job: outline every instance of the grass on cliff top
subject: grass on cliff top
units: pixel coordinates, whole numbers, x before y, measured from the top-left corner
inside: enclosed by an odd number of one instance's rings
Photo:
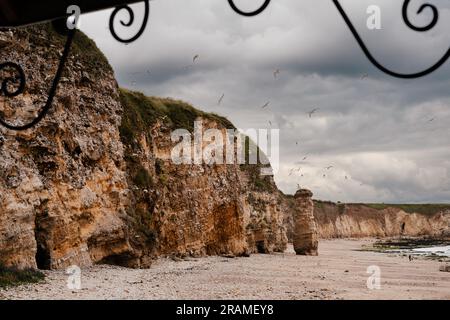
[[[389,208],[397,208],[402,210],[408,213],[417,213],[427,215],[433,215],[446,210],[450,210],[450,204],[362,204],[364,205],[377,210],[383,210]]]
[[[96,43],[80,30],[78,30],[74,38],[71,48],[70,54],[75,56],[77,60],[81,62],[86,69],[85,71],[95,76],[102,74],[103,71],[112,72],[112,68],[102,51],[97,47]],[[58,60],[66,42],[67,36],[59,34],[50,22],[37,25],[22,27],[20,30],[27,33],[31,43],[44,47],[48,47],[49,45],[53,45],[56,47],[49,50],[48,54],[54,55]],[[41,36],[40,31],[43,31],[48,35],[48,39]]]
[[[336,203],[329,201],[318,200],[314,200],[315,207],[319,209],[323,209],[324,205],[334,205],[338,207],[343,210],[346,205],[352,206],[352,205],[368,207],[377,210],[384,210],[390,208],[398,209],[402,210],[407,213],[415,213],[420,214],[427,215],[431,216],[446,210],[450,210],[450,204],[396,204],[374,203]]]
[[[120,89],[120,101],[123,108],[122,122],[120,129],[121,139],[127,145],[133,146],[137,137],[143,133],[149,134],[151,129],[158,119],[163,122],[172,129],[186,129],[193,133],[194,127],[194,121],[201,116],[204,119],[216,122],[222,127],[228,129],[235,129],[234,125],[226,118],[216,114],[204,112],[197,109],[185,102],[168,98],[148,97],[141,93],[124,89]],[[241,170],[247,172],[254,189],[260,191],[272,191],[277,189],[272,177],[270,176],[262,176],[260,173],[262,166],[261,164],[251,165],[241,165]],[[246,159],[246,163],[248,163],[249,153],[255,149],[250,146],[255,143],[248,138],[245,143]],[[265,156],[257,147],[256,149],[260,156]]]
[[[24,284],[37,283],[45,279],[45,275],[41,272],[37,270],[29,269],[21,270],[14,268],[10,267],[6,267],[0,263],[0,288],[5,288],[13,286],[23,285]]]
[[[266,157],[264,153],[255,144],[250,137],[245,137],[245,160],[246,164],[241,165],[240,168],[242,171],[246,172],[250,180],[252,189],[256,191],[265,192],[274,192],[277,188],[272,176],[264,175],[261,174],[261,170],[266,166],[262,164],[259,159],[262,157]],[[257,164],[249,164],[251,155],[256,151]]]
[[[148,132],[155,123],[159,119],[167,124],[173,129],[186,129],[193,133],[194,127],[194,121],[200,117],[216,122],[228,129],[234,129],[233,124],[226,118],[213,113],[207,113],[196,109],[187,103],[182,101],[169,98],[148,97],[141,93],[124,89],[120,89],[120,99],[124,112],[120,130],[122,138],[126,143],[131,143],[136,136],[143,132]]]

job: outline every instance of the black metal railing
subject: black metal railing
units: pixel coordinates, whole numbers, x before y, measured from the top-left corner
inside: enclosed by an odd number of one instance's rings
[[[121,25],[128,28],[135,23],[135,15],[129,4],[133,3],[142,2],[142,0],[125,1],[121,0],[59,0],[46,7],[43,1],[17,0],[0,0],[0,27],[14,27],[48,21],[63,21],[68,18],[67,8],[75,5],[79,7],[81,12],[85,13],[115,7],[110,17],[109,26],[110,32],[117,41],[127,44],[137,40],[144,32],[149,19],[150,7],[149,0],[144,0],[144,15],[141,27],[134,36],[127,38],[122,38],[116,33],[115,24],[117,13],[124,10],[128,13],[128,21],[120,20]],[[375,59],[362,39],[340,3],[339,0],[332,0],[345,22],[366,56],[374,66],[388,75],[399,78],[410,79],[422,77],[431,73],[443,65],[450,56],[450,49],[432,66],[419,72],[409,73],[401,73],[393,71],[385,67]],[[26,130],[37,124],[45,117],[52,105],[65,64],[69,54],[76,28],[67,32],[67,39],[57,72],[53,80],[47,101],[34,120],[26,124],[20,125],[14,125],[8,122],[0,116],[0,124],[11,130]],[[23,93],[26,87],[26,74],[20,65],[10,62],[0,63],[0,71],[6,69],[16,73],[16,77],[9,77],[1,81],[0,94],[6,97],[14,97]],[[420,14],[426,9],[431,10],[433,14],[431,22],[426,26],[418,27],[413,24],[408,15],[409,0],[405,0],[402,7],[402,16],[405,23],[410,29],[419,32],[426,32],[435,27],[439,19],[439,10],[432,4],[423,4],[416,14]],[[259,15],[269,6],[271,0],[264,0],[263,4],[253,11],[243,11],[235,4],[234,0],[228,0],[230,6],[237,14],[248,17]],[[15,85],[15,90],[10,90],[10,85]]]

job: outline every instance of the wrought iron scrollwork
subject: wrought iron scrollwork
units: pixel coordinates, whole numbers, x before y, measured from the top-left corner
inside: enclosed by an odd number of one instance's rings
[[[25,78],[25,74],[21,66],[15,63],[7,62],[0,64],[0,71],[4,69],[13,69],[18,75],[14,78],[10,77],[3,80],[1,84],[0,92],[7,97],[14,97],[24,92],[26,82]],[[13,91],[9,91],[9,84],[16,84],[18,79],[19,84],[17,89]],[[1,124],[1,117],[0,122]]]
[[[74,29],[69,31],[63,53],[59,63],[58,69],[52,84],[47,101],[36,117],[30,122],[23,125],[14,125],[9,123],[0,116],[0,124],[11,130],[18,131],[26,130],[36,125],[46,116],[52,105],[52,103],[57,91],[58,84],[61,78],[65,64],[69,55],[70,49],[76,30]],[[14,63],[8,62],[0,65],[0,70],[8,68],[13,69],[18,73],[18,77],[14,78],[9,77],[2,81],[1,93],[8,97],[13,97],[22,93],[25,89],[26,80],[24,71],[20,66]],[[18,88],[12,92],[7,88],[12,84],[17,84],[18,81]]]
[[[22,125],[15,125],[10,123],[5,119],[0,116],[0,124],[8,129],[16,131],[21,131],[29,129],[39,123],[48,113],[51,107],[65,66],[76,31],[76,29],[68,31],[67,39],[62,56],[59,63],[58,69],[52,83],[46,103],[39,111],[36,117],[29,123]],[[15,78],[10,76],[4,79],[1,83],[0,94],[6,97],[14,97],[23,93],[26,86],[26,77],[23,68],[17,64],[12,62],[0,63],[0,71],[7,70],[16,74]],[[124,10],[128,13],[129,17],[128,22],[120,21],[123,26],[129,27],[133,25],[135,18],[133,10],[128,5],[124,5],[116,7],[111,15],[109,23],[110,30],[114,38],[121,43],[130,43],[138,39],[143,33],[147,25],[150,11],[150,7],[149,0],[144,1],[145,6],[144,17],[142,25],[137,34],[128,39],[124,39],[118,36],[115,30],[114,22],[119,11]],[[64,27],[60,23],[66,24],[64,20],[58,21],[53,24],[62,30]],[[14,90],[10,89],[14,86]]]
[[[394,77],[406,79],[410,79],[422,77],[433,72],[442,66],[450,57],[450,47],[442,58],[433,65],[427,69],[416,73],[401,73],[393,71],[385,67],[375,59],[373,55],[370,52],[338,0],[333,0],[333,1],[353,35],[368,59],[380,70]],[[422,5],[417,12],[417,14],[421,14],[426,9],[431,9],[432,13],[432,20],[427,25],[420,27],[414,25],[409,18],[408,14],[408,10],[411,0],[405,0],[402,7],[402,16],[405,23],[409,28],[415,31],[420,32],[428,31],[435,27],[439,19],[439,12],[435,5],[427,3]],[[266,0],[260,8],[252,12],[245,12],[241,10],[235,5],[234,0],[228,0],[229,3],[232,9],[237,13],[244,16],[254,16],[259,14],[265,10],[269,4],[271,0]]]
[[[415,73],[406,74],[393,71],[385,67],[376,60],[370,52],[343,8],[338,0],[332,0],[358,43],[366,56],[378,69],[394,77],[407,79],[418,78],[429,74],[436,70],[446,62],[450,56],[450,47],[441,59],[432,66],[425,70]],[[74,29],[69,31],[66,44],[46,103],[39,112],[36,118],[29,123],[24,125],[12,125],[0,116],[0,125],[12,130],[25,130],[31,128],[42,120],[51,108],[53,100],[56,94],[58,85],[65,65],[76,30]],[[109,22],[109,27],[112,35],[117,41],[127,44],[137,40],[143,33],[149,20],[150,8],[149,0],[144,0],[144,15],[142,24],[137,33],[133,36],[127,39],[121,38],[116,32],[114,23],[119,12],[123,10],[127,12],[129,17],[128,21],[120,20],[121,25],[125,27],[131,27],[135,21],[135,16],[133,10],[127,4],[116,7],[112,13]],[[0,94],[9,97],[14,97],[19,95],[24,92],[26,83],[25,73],[20,65],[10,62],[0,63],[0,71],[5,69],[13,71],[17,75],[13,77],[10,76],[1,81]],[[414,25],[411,21],[408,15],[408,10],[411,0],[405,0],[402,7],[402,16],[405,23],[410,29],[419,32],[423,32],[431,30],[438,23],[439,17],[439,12],[435,5],[427,3],[422,5],[416,13],[420,14],[426,9],[432,10],[432,19],[427,25],[419,27]],[[264,2],[258,9],[249,12],[243,11],[236,6],[233,0],[228,0],[229,4],[234,11],[240,15],[249,17],[258,15],[264,11],[272,0],[264,0]],[[12,86],[15,90],[10,90]]]
[[[427,25],[422,27],[418,27],[412,24],[409,19],[408,14],[408,8],[411,0],[405,0],[403,5],[402,8],[402,13],[403,19],[408,27],[413,30],[421,32],[428,31],[432,29],[437,24],[439,17],[439,12],[437,8],[433,5],[428,3],[421,6],[417,12],[417,14],[421,14],[424,9],[428,8],[432,10],[433,14],[433,18],[431,22]]]
[[[265,0],[263,4],[257,9],[254,11],[250,12],[246,12],[241,10],[235,5],[234,0],[228,0],[229,3],[232,9],[237,13],[241,15],[249,17],[251,16],[255,16],[263,12],[268,6],[271,1],[272,0]]]
[[[339,12],[342,16],[347,25],[366,56],[377,68],[385,73],[394,77],[406,79],[420,78],[433,72],[442,66],[447,61],[450,56],[450,47],[442,58],[429,68],[419,72],[413,73],[401,73],[393,71],[385,67],[375,59],[356,30],[356,29],[338,0],[333,0]],[[424,32],[432,29],[437,24],[439,17],[438,9],[433,5],[429,4],[425,4],[420,7],[417,13],[418,14],[422,13],[424,9],[428,8],[432,10],[433,14],[433,19],[428,25],[421,27],[414,26],[411,22],[408,16],[408,8],[411,0],[405,0],[403,4],[402,11],[403,20],[408,27],[415,31]]]
[[[142,35],[145,30],[148,20],[150,11],[150,7],[149,0],[144,1],[145,5],[144,18],[141,26],[137,34],[132,37],[128,39],[124,39],[118,36],[115,30],[114,23],[117,15],[120,11],[124,10],[128,13],[129,17],[128,23],[123,21],[124,20],[120,20],[121,26],[129,27],[133,25],[135,18],[133,10],[128,5],[124,5],[116,7],[110,17],[109,26],[111,33],[116,40],[122,43],[126,43],[127,44],[135,41]]]

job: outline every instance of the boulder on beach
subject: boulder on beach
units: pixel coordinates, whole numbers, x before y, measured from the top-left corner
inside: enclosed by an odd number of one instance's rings
[[[442,265],[444,266],[440,266],[439,270],[442,272],[450,272],[450,265]]]

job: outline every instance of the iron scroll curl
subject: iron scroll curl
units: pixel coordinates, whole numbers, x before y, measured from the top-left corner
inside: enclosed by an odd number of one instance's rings
[[[46,102],[43,108],[39,112],[37,116],[29,123],[22,125],[14,125],[9,123],[0,116],[0,124],[8,129],[15,131],[21,131],[29,129],[37,124],[46,116],[50,109],[57,91],[58,85],[64,69],[64,66],[67,60],[72,42],[75,35],[76,29],[74,29],[69,31],[63,53],[59,63],[58,69],[55,76]],[[7,97],[14,97],[24,92],[26,84],[26,76],[21,66],[11,62],[0,64],[0,70],[10,68],[17,72],[18,77],[14,78],[8,78],[2,81],[1,92]],[[18,79],[18,88],[13,91],[9,91],[8,86],[10,84],[16,84]]]
[[[248,17],[255,16],[263,12],[268,6],[271,1],[272,0],[264,0],[264,2],[259,8],[254,11],[249,12],[243,11],[236,6],[234,2],[234,0],[228,0],[229,4],[234,11],[239,14]]]
[[[340,0],[332,0],[353,35],[366,56],[373,65],[383,72],[391,76],[404,79],[410,79],[419,78],[429,74],[435,71],[443,65],[450,58],[450,46],[447,51],[435,64],[428,68],[419,72],[413,73],[401,73],[393,71],[385,67],[375,59],[362,39],[351,21],[339,1]],[[435,27],[439,19],[439,10],[433,5],[428,3],[422,4],[416,14],[421,14],[426,9],[430,9],[432,12],[432,20],[427,25],[420,27],[414,25],[411,21],[408,15],[408,10],[411,0],[405,0],[402,7],[402,17],[406,25],[411,29],[418,32],[425,32],[430,30]],[[269,4],[271,0],[266,0],[260,8],[252,12],[245,12],[241,10],[235,5],[234,0],[228,0],[229,3],[232,9],[237,13],[244,16],[254,16],[259,14],[265,10]]]
[[[22,94],[25,88],[26,79],[25,78],[25,74],[21,66],[15,63],[11,62],[8,62],[0,64],[0,71],[4,69],[14,69],[14,71],[19,75],[14,78],[9,77],[4,79],[1,84],[0,91],[1,93],[7,97],[14,97],[20,94]],[[15,83],[18,78],[19,82],[19,85],[17,89],[13,91],[9,91],[9,84],[15,84]],[[1,122],[1,117],[0,120]]]
[[[134,13],[130,6],[124,5],[116,7],[112,14],[111,14],[109,22],[109,26],[112,36],[119,42],[127,44],[136,41],[144,32],[148,22],[150,10],[150,6],[149,1],[151,0],[145,0],[144,3],[145,6],[144,11],[144,16],[142,24],[139,30],[133,37],[126,39],[119,37],[115,30],[114,23],[117,15],[120,11],[124,10],[128,13],[129,17],[128,23],[123,21],[124,20],[120,20],[121,26],[129,27],[133,25],[135,18]]]
[[[70,52],[70,49],[76,32],[76,28],[67,31],[67,40],[59,64],[57,71],[52,83],[46,103],[39,111],[36,117],[28,123],[21,125],[12,124],[5,119],[0,114],[0,125],[12,131],[23,131],[31,128],[38,124],[48,113],[52,106],[63,71]],[[5,70],[11,70],[17,76],[4,78],[1,82],[0,94],[8,98],[15,97],[23,93],[26,87],[26,76],[22,67],[16,63],[10,62],[0,63],[0,71]],[[128,13],[129,17],[128,22],[120,21],[123,26],[130,27],[135,21],[133,10],[127,5],[117,6],[112,13],[110,18],[109,25],[111,33],[117,41],[128,44],[137,40],[144,32],[148,21],[150,9],[149,0],[145,0],[144,18],[141,26],[137,34],[128,39],[124,39],[118,36],[114,27],[114,22],[119,11],[124,10]],[[59,22],[53,24],[58,27],[60,31],[66,32],[58,23],[65,21],[59,19],[52,22]],[[18,88],[11,90],[10,87],[14,85]]]
[[[428,68],[419,72],[413,73],[401,73],[393,71],[385,67],[375,59],[373,55],[372,55],[362,39],[356,29],[338,0],[333,0],[339,12],[366,56],[373,65],[383,72],[391,76],[404,79],[411,79],[423,77],[435,71],[443,65],[450,58],[450,46],[447,51],[435,64]],[[405,0],[402,7],[402,16],[405,23],[409,28],[415,31],[422,32],[431,30],[437,23],[439,19],[439,13],[437,8],[431,4],[423,4],[419,9],[417,13],[418,14],[422,13],[424,9],[429,8],[433,11],[433,19],[429,24],[423,27],[418,27],[412,24],[408,16],[408,10],[411,0]]]

